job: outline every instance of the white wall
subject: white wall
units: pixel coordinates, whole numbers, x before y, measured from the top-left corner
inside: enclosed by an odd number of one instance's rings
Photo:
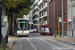
[[[75,38],[75,25],[73,21],[73,16],[75,16],[75,5],[74,7],[70,6],[74,3],[75,3],[75,1],[72,1],[72,2],[69,0],[67,0],[67,13],[68,19],[67,17],[68,23],[68,33],[67,31],[68,35],[68,36],[72,36],[72,28],[73,28],[73,35]],[[68,21],[70,20],[71,18],[71,21]],[[75,20],[75,19],[74,18],[74,20]],[[71,22],[71,25],[70,23]],[[73,26],[73,27],[72,27],[72,26]]]

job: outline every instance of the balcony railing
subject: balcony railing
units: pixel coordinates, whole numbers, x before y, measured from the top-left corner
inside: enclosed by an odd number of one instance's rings
[[[38,19],[39,18],[34,18],[33,21],[37,21]]]
[[[46,17],[47,16],[47,12],[46,11],[43,17]]]
[[[40,0],[38,3],[39,6],[42,2],[43,4],[43,0]]]
[[[44,8],[41,8],[39,12],[40,12],[47,8],[47,3],[44,4],[46,5],[42,7]]]
[[[37,7],[39,6],[35,6],[35,9],[34,7],[33,11],[39,8]]]
[[[43,25],[47,24],[47,21],[43,21],[42,23]]]
[[[32,8],[36,5],[38,5],[38,1],[37,1],[33,3]]]
[[[33,14],[33,16],[36,15],[38,15],[38,12],[37,12]]]
[[[38,23],[34,23],[34,25],[38,25]]]
[[[46,13],[42,15],[44,16],[41,15],[41,18],[46,17],[47,17],[47,12],[44,12]]]

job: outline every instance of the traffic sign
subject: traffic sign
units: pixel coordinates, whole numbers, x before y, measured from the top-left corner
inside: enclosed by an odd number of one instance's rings
[[[61,19],[61,24],[63,24],[63,21]]]
[[[64,19],[63,24],[67,24],[67,21],[65,20]]]
[[[3,26],[2,29],[2,33],[3,37],[5,37],[7,33],[7,31],[6,27]]]

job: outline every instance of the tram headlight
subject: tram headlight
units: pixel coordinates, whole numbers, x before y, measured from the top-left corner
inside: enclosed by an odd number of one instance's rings
[[[29,33],[29,31],[26,32]]]
[[[16,32],[19,33],[19,31]]]

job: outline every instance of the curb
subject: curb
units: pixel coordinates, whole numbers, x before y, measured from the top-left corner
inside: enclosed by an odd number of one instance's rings
[[[67,41],[63,39],[53,38],[54,39],[60,41],[67,43],[74,45],[75,45],[75,42],[69,40]]]
[[[69,40],[60,38],[52,38],[59,41],[61,41],[67,43],[74,45],[75,45],[75,40],[71,39],[73,40]],[[54,37],[54,36],[53,35],[53,37]]]
[[[10,50],[13,50],[15,42],[15,39],[10,47]]]
[[[55,40],[61,40],[59,41],[65,42],[70,44],[75,45],[75,43],[71,42],[67,42],[67,41],[63,39],[64,40],[57,39]]]

